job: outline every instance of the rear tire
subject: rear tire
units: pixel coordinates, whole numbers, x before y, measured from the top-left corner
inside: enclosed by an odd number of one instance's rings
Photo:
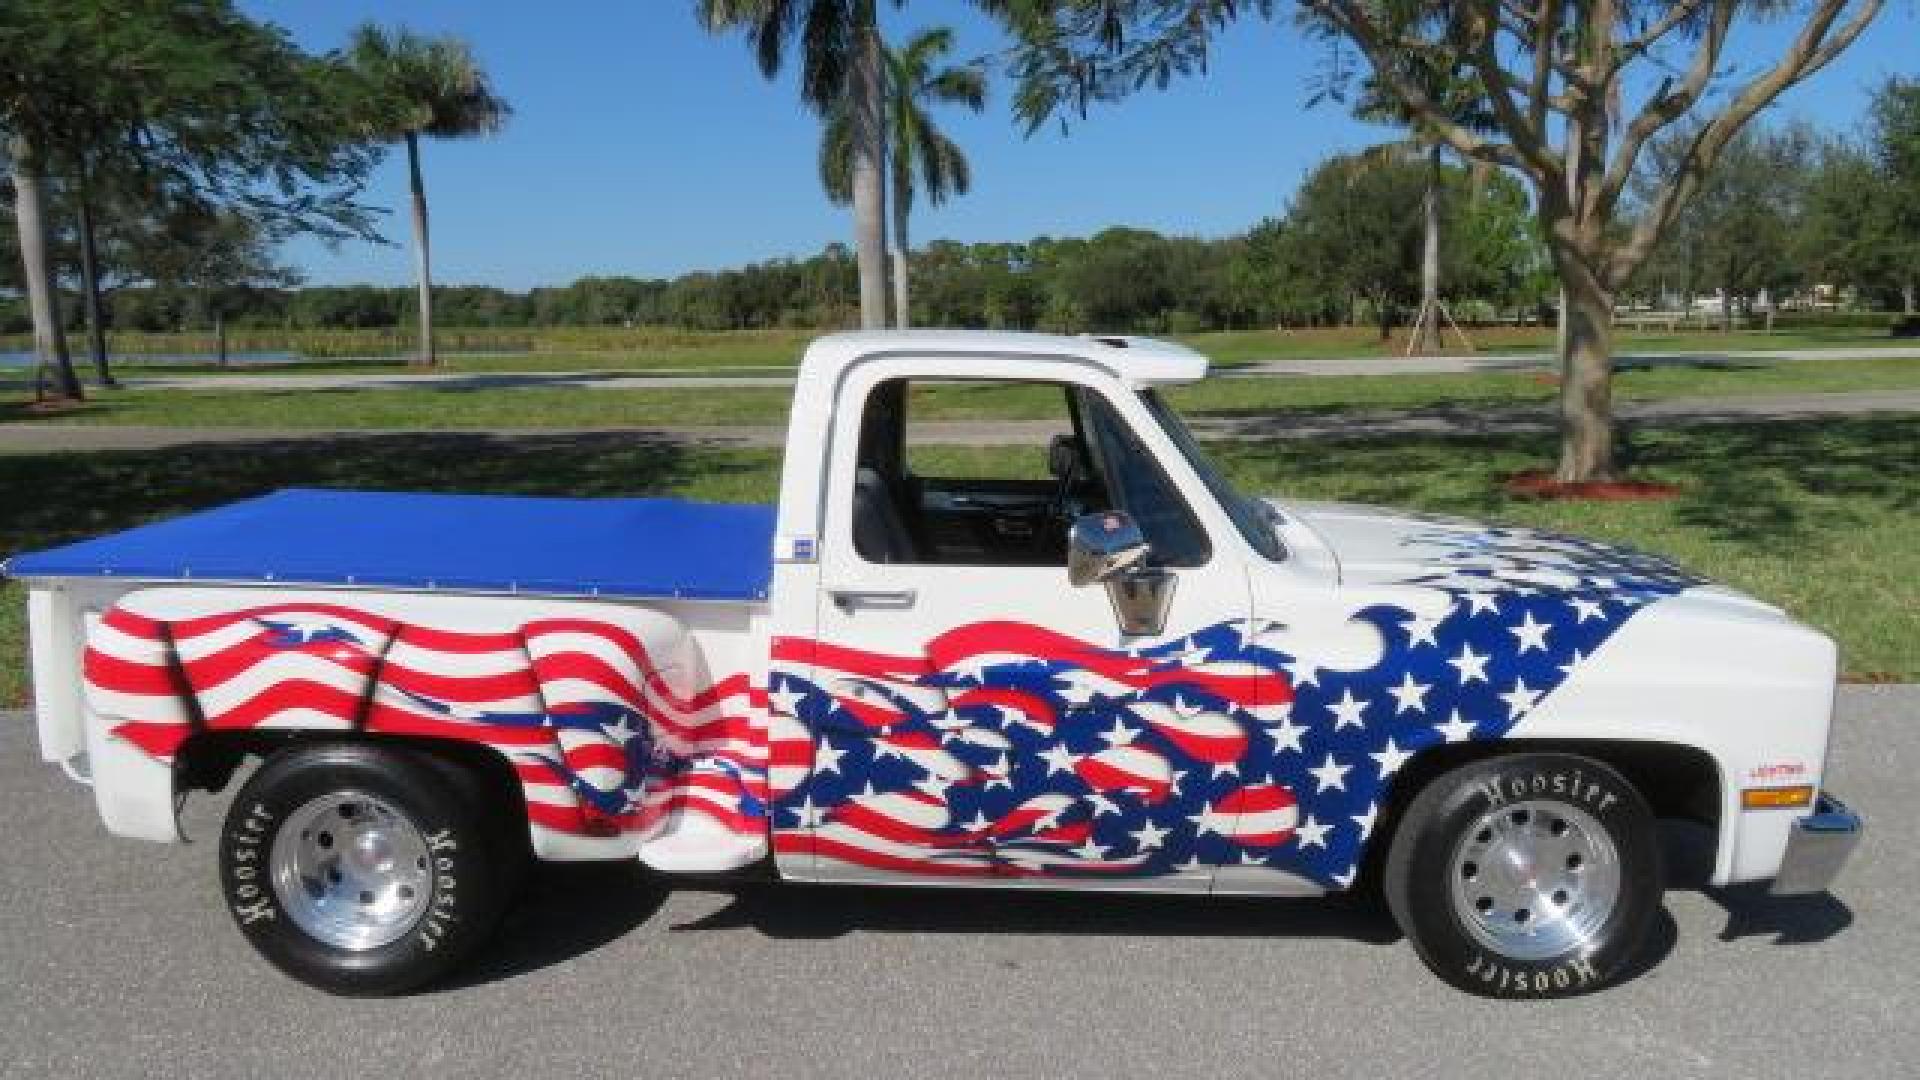
[[[1396,921],[1430,969],[1457,988],[1488,997],[1559,998],[1590,992],[1610,983],[1642,948],[1662,898],[1663,872],[1653,816],[1637,790],[1606,764],[1573,754],[1525,753],[1471,763],[1435,778],[1415,798],[1394,834],[1382,880],[1387,903]]]
[[[501,855],[506,849],[478,784],[460,783],[448,764],[399,747],[341,743],[285,750],[268,759],[234,798],[218,846],[223,897],[242,933],[265,959],[298,980],[339,995],[380,995],[407,991],[448,973],[488,935],[503,909],[515,871]]]

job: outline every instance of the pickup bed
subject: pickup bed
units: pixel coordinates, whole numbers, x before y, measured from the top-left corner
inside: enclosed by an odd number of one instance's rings
[[[1158,341],[915,331],[821,338],[801,364],[778,506],[292,490],[12,560],[5,571],[28,582],[36,708],[43,756],[89,781],[109,832],[178,841],[177,800],[254,762],[218,840],[222,889],[239,927],[265,956],[292,975],[340,993],[394,992],[434,979],[484,939],[528,859],[637,859],[663,874],[769,873],[791,881],[1294,895],[1377,888],[1429,967],[1460,988],[1497,996],[1559,996],[1603,986],[1642,943],[1663,887],[1655,817],[1689,815],[1716,828],[1715,883],[1773,879],[1776,892],[1822,891],[1850,853],[1861,823],[1821,789],[1836,662],[1832,641],[1772,608],[1640,552],[1574,537],[1354,506],[1252,498],[1233,489],[1158,391],[1205,376],[1204,357]],[[961,385],[1054,403],[1053,437],[1020,468],[929,450],[917,435],[915,402]]]

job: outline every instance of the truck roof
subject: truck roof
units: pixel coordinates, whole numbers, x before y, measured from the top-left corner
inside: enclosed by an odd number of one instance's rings
[[[1205,356],[1181,344],[1149,338],[1118,335],[1088,335],[1074,336],[974,330],[911,329],[841,333],[818,338],[808,347],[798,375],[803,382],[812,379],[835,380],[849,366],[864,357],[883,354],[1020,356],[1095,363],[1131,386],[1193,382],[1204,378],[1209,365]]]

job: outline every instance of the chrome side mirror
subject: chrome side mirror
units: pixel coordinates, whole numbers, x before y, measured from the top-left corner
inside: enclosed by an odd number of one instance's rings
[[[1151,550],[1137,524],[1126,513],[1111,511],[1078,517],[1069,531],[1068,572],[1070,584],[1078,588],[1098,582],[1104,583],[1120,629],[1126,635],[1158,635],[1163,629],[1177,579],[1172,573],[1145,566]]]
[[[1107,581],[1143,563],[1151,551],[1136,523],[1125,513],[1114,511],[1084,515],[1075,520],[1069,532],[1068,553],[1068,575],[1071,586],[1081,587],[1100,581]]]

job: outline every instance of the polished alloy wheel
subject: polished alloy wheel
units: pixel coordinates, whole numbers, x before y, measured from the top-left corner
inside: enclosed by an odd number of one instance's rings
[[[359,792],[345,791],[322,795],[302,804],[289,816],[273,842],[270,860],[273,887],[282,908],[302,930],[323,943],[348,951],[365,951],[388,945],[410,931],[431,902],[432,880],[428,847],[422,832],[406,815],[380,799]]]
[[[1509,959],[1532,960],[1558,956],[1591,944],[1614,913],[1621,893],[1620,863],[1613,840],[1599,822],[1580,807],[1553,799],[1531,799],[1490,808],[1465,830],[1453,851],[1451,897],[1458,920],[1479,943]]]

